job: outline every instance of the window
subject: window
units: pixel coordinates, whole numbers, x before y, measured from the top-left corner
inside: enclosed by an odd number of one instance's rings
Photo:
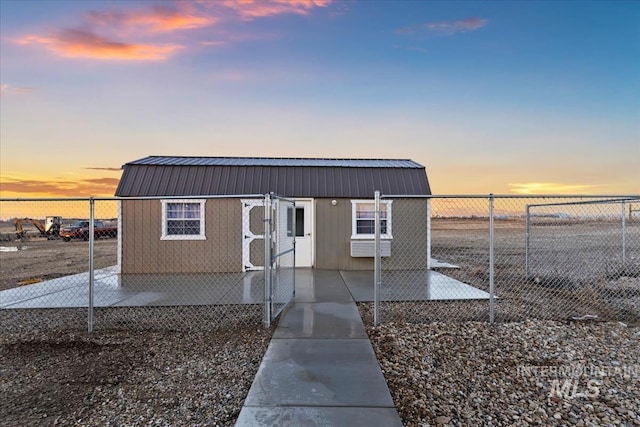
[[[170,201],[162,200],[162,240],[203,240],[206,238],[205,233],[205,223],[204,218],[205,204],[205,200],[188,200]]]
[[[371,200],[352,200],[352,239],[370,239],[375,237],[375,203]],[[392,239],[392,227],[391,214],[392,200],[380,201],[380,237],[386,239]]]
[[[304,237],[304,214],[305,210],[304,207],[295,207],[295,230],[293,228],[293,223],[294,207],[289,207],[287,210],[287,236],[292,237],[295,231],[295,237]]]

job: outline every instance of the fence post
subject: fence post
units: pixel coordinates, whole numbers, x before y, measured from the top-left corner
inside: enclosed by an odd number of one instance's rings
[[[525,278],[528,282],[530,275],[529,257],[530,245],[530,206],[528,203],[526,206],[526,216],[525,239]]]
[[[271,275],[271,268],[272,264],[271,255],[271,195],[266,193],[264,201],[264,222],[263,226],[264,230],[264,280],[265,284],[264,309],[264,323],[266,328],[269,328],[271,324],[271,302],[272,298],[271,283],[272,276]]]
[[[94,241],[95,223],[94,225],[95,217],[95,201],[92,196],[89,200],[89,231],[88,229],[89,237],[89,290],[88,313],[88,333],[92,333],[94,326]]]
[[[426,219],[427,223],[427,228],[426,232],[427,238],[427,251],[426,255],[427,259],[427,270],[431,270],[431,217],[432,213],[431,202],[431,198],[427,198],[427,215]]]
[[[380,192],[375,190],[374,199],[375,199],[374,206],[374,282],[374,325],[379,327],[380,321],[380,287],[381,265],[380,238]]]
[[[622,252],[622,256],[623,268],[625,267],[626,261],[626,210],[625,201],[622,201]]]
[[[489,319],[490,325],[494,323],[495,298],[494,285],[494,197],[492,193],[489,196],[489,241],[489,290]]]

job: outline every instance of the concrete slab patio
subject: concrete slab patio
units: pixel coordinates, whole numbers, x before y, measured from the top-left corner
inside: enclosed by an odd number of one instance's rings
[[[262,272],[232,273],[149,275],[120,275],[116,266],[95,270],[94,305],[98,307],[185,305],[256,304],[262,304],[264,297],[264,281]],[[383,271],[382,301],[488,299],[488,293],[438,272],[425,270]],[[89,273],[81,273],[6,290],[0,292],[0,308],[64,308],[87,307],[89,296]],[[337,302],[373,302],[373,271],[340,271],[341,281],[328,280],[337,272],[306,269],[296,269],[296,301],[300,303],[324,301]],[[314,281],[323,284],[316,287]]]
[[[257,304],[264,302],[264,281],[263,272],[233,273],[149,275],[144,274],[134,275],[120,275],[116,266],[95,270],[94,276],[94,306],[102,307],[185,305]],[[89,298],[89,273],[80,273],[6,290],[0,292],[0,308],[64,308],[87,307]]]
[[[420,301],[453,300],[468,300],[489,299],[489,293],[469,285],[438,272],[430,270],[402,270],[398,271],[383,271],[382,276],[382,285],[380,291],[381,301]],[[345,283],[356,302],[374,302],[373,279],[373,271],[339,271]]]

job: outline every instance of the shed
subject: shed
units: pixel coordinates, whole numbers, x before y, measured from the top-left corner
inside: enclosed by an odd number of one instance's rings
[[[373,200],[375,191],[390,195],[409,196],[385,199],[381,202],[383,255],[393,257],[394,240],[411,241],[416,250],[409,259],[397,259],[397,266],[420,269],[427,267],[427,204],[414,196],[426,196],[431,194],[425,167],[411,160],[401,159],[262,158],[240,157],[182,157],[150,156],[123,164],[123,173],[115,195],[123,198],[120,209],[121,238],[120,247],[121,273],[187,273],[245,271],[254,266],[243,242],[252,223],[251,208],[259,204],[259,200],[249,196],[272,193],[295,200],[296,236],[296,266],[340,270],[373,270]],[[424,233],[416,233],[416,227],[423,227]]]

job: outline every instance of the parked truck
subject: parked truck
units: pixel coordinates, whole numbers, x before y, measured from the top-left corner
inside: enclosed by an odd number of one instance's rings
[[[72,239],[78,239],[89,240],[90,233],[89,226],[91,221],[81,220],[69,226],[62,227],[60,230],[59,235],[63,240],[68,242]],[[116,238],[118,230],[116,226],[106,226],[103,221],[94,221],[94,238],[107,237]]]

